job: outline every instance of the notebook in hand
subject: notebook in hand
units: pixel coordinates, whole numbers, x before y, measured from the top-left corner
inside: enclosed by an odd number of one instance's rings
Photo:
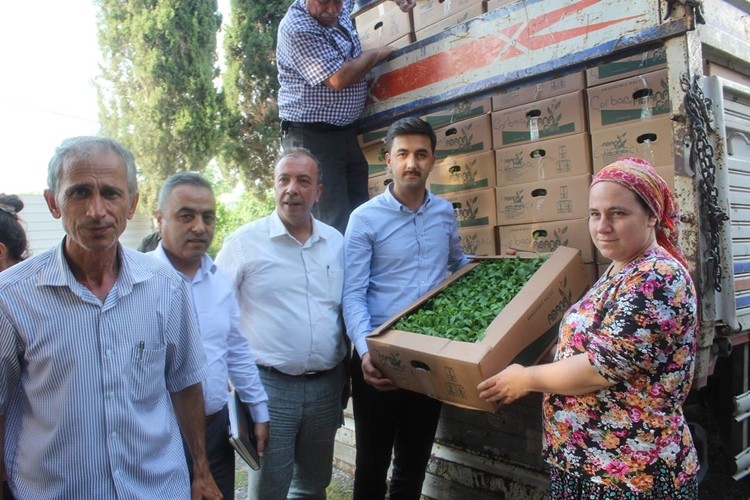
[[[254,434],[254,422],[249,412],[243,403],[241,402],[236,390],[232,390],[228,400],[229,423],[229,442],[241,457],[252,469],[257,470],[260,468],[260,462],[257,450]]]

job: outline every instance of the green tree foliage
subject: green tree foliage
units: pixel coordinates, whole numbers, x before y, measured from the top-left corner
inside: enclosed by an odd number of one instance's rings
[[[99,98],[100,119],[104,133],[120,141],[134,152],[140,171],[141,208],[148,212],[153,210],[159,188],[167,176],[178,171],[203,171],[209,161],[215,154],[220,135],[220,102],[214,83],[217,74],[216,37],[221,21],[216,0],[95,0],[98,10],[98,35],[102,58],[101,78],[97,83]]]
[[[222,121],[224,133],[219,153],[219,162],[225,177],[239,177],[247,187],[258,189],[262,199],[264,190],[272,184],[273,161],[280,150],[278,112],[276,101],[278,86],[275,58],[276,37],[278,25],[292,0],[231,0],[229,21],[225,34],[224,43],[226,67],[222,78],[224,94],[225,114]]]
[[[230,206],[221,201],[217,201],[217,215],[216,228],[212,245],[209,251],[210,255],[215,256],[221,248],[226,237],[232,233],[241,226],[249,222],[265,216],[272,212],[275,207],[275,199],[273,189],[267,189],[262,194],[247,192],[243,193],[239,201]]]

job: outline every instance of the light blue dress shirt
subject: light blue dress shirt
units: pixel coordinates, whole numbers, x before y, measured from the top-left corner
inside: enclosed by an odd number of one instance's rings
[[[103,499],[190,498],[190,487],[182,440],[169,395],[202,381],[206,372],[205,358],[187,287],[171,267],[133,250],[119,248],[120,273],[103,303],[72,276],[63,252],[63,244],[0,272],[0,413],[5,416],[5,461],[11,489],[17,498],[80,498]]]
[[[351,215],[345,236],[345,270],[343,304],[347,332],[360,356],[367,352],[366,336],[379,326],[445,279],[449,274],[469,262],[460,246],[456,219],[451,203],[426,191],[425,201],[417,211],[412,211],[393,197],[391,184],[386,191],[357,208]]]
[[[233,285],[227,276],[219,270],[208,255],[203,255],[200,268],[192,278],[176,271],[186,282],[190,290],[207,359],[208,372],[203,382],[204,406],[206,415],[211,415],[219,411],[228,403],[228,379],[238,392],[241,400],[246,404],[255,422],[267,422],[269,418],[267,396],[262,384],[254,358],[250,350],[248,342],[239,329],[240,312]],[[157,248],[149,254],[170,265],[172,265],[160,242]]]

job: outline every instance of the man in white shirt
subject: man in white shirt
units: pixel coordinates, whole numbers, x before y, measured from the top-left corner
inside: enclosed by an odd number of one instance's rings
[[[239,329],[239,308],[232,283],[216,266],[206,252],[212,242],[216,220],[216,204],[211,184],[196,172],[180,172],[169,177],[161,188],[156,218],[162,238],[156,249],[149,254],[171,265],[185,281],[191,293],[207,360],[208,372],[203,381],[204,407],[206,418],[206,448],[212,474],[225,500],[234,498],[235,453],[227,437],[228,415],[228,383],[230,379],[241,400],[247,407],[255,422],[254,431],[259,455],[263,456],[268,440],[268,399],[247,341]]]
[[[288,498],[325,498],[325,489],[331,478],[335,434],[341,420],[341,397],[346,377],[344,361],[346,352],[341,307],[343,283],[343,236],[335,229],[313,218],[311,211],[322,190],[319,164],[310,152],[300,148],[292,148],[285,152],[276,165],[274,175],[277,207],[271,215],[244,225],[227,238],[217,258],[217,265],[231,277],[237,290],[241,311],[241,327],[255,354],[263,383],[268,393],[272,435],[260,471],[249,473],[249,499],[284,500]]]

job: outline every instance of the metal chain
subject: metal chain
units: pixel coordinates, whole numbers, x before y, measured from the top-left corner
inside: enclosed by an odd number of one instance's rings
[[[712,101],[705,97],[699,84],[701,78],[697,75],[693,77],[692,86],[687,75],[683,74],[679,80],[684,94],[684,106],[689,120],[691,140],[691,147],[689,160],[693,171],[700,174],[698,183],[701,225],[708,229],[707,234],[708,245],[703,254],[706,267],[711,266],[707,270],[713,277],[713,287],[716,292],[722,291],[722,282],[723,272],[720,249],[720,237],[724,224],[729,218],[728,214],[718,205],[718,190],[716,186],[716,167],[713,160],[715,150],[708,140],[708,135],[715,132],[711,111]]]

